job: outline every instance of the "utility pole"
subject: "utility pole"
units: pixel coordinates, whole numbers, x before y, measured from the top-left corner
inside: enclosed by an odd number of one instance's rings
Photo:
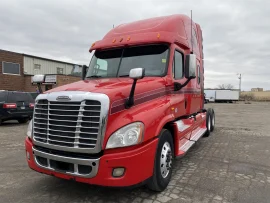
[[[239,84],[239,93],[241,93],[241,86],[242,74],[240,74],[242,73],[238,74]]]

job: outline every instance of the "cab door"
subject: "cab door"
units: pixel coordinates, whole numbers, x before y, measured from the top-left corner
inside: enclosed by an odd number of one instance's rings
[[[173,61],[172,66],[172,79],[173,83],[177,82],[178,83],[183,84],[185,80],[184,75],[184,57],[182,53],[179,49],[176,48],[174,51]],[[172,90],[172,95],[171,100],[173,115],[174,113],[175,118],[185,115],[185,107],[186,109],[185,97],[181,90],[177,91]]]

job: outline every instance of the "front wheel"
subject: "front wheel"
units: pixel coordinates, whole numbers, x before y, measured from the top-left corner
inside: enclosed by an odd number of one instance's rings
[[[154,166],[153,175],[152,177],[147,184],[148,188],[154,191],[158,191],[158,192],[162,191],[166,188],[170,181],[172,173],[172,167],[174,152],[173,139],[171,134],[168,130],[164,129],[161,132],[157,149],[156,154]]]

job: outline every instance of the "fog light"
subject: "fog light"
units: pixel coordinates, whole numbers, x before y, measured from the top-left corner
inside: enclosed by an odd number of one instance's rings
[[[27,150],[26,155],[28,160],[30,160],[30,154]]]
[[[125,169],[126,168],[114,168],[113,171],[113,175],[112,173],[113,177],[120,177],[124,175]]]

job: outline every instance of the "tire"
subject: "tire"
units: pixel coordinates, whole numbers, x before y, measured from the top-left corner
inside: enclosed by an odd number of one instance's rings
[[[163,191],[166,188],[170,181],[172,173],[172,166],[174,154],[174,150],[173,139],[171,134],[168,130],[164,129],[163,129],[160,134],[159,140],[157,148],[155,160],[154,164],[153,175],[147,184],[147,187],[151,190],[159,192]],[[163,164],[166,162],[166,165]]]
[[[1,118],[0,120],[0,127],[2,123],[3,122]]]
[[[211,117],[212,111],[209,107],[209,109],[207,109],[206,116],[206,126],[207,130],[204,135],[204,137],[209,137],[211,132]]]
[[[30,118],[20,118],[22,119],[18,119],[18,122],[22,124],[23,123],[27,123],[29,119]]]
[[[211,126],[210,131],[213,132],[215,127],[215,114],[214,109],[211,109]]]

